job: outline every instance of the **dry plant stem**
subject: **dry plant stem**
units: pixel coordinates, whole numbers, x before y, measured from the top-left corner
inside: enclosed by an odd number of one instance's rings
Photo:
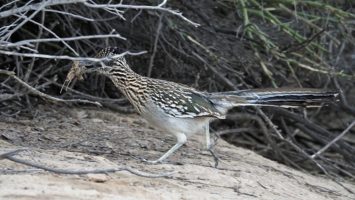
[[[285,139],[277,128],[276,126],[271,120],[260,108],[256,108],[257,111],[267,123],[273,130],[278,136],[281,140],[285,141],[288,143],[298,151],[303,154],[303,155],[314,163],[322,170],[324,174],[330,178],[332,180],[341,186],[349,192],[353,194],[355,194],[355,192],[350,189],[342,184],[329,174],[329,172],[317,161],[311,156],[307,153],[301,148],[297,145],[292,142],[292,141]]]
[[[29,161],[14,157],[17,154],[24,151],[28,151],[28,149],[15,149],[17,150],[10,151],[3,154],[0,154],[0,159],[5,159],[10,160],[14,162],[33,167],[47,171],[59,174],[70,174],[74,175],[93,174],[114,173],[120,171],[126,171],[132,174],[143,177],[151,178],[155,178],[171,176],[174,173],[172,172],[157,174],[149,173],[140,171],[129,167],[123,166],[115,168],[100,169],[88,170],[84,170],[72,169],[74,170],[66,169],[57,169],[48,167],[40,164],[34,163]]]
[[[313,41],[319,37],[325,30],[324,28],[323,30],[321,30],[317,33],[312,36],[308,39],[300,43],[294,45],[290,47],[288,47],[282,50],[283,53],[287,53],[294,52],[298,51],[304,48],[308,45]]]
[[[16,154],[20,152],[28,150],[27,148],[23,148],[21,149],[17,149],[1,154],[0,155],[0,160],[4,159],[8,159],[7,158]]]
[[[260,129],[264,135],[267,140],[267,143],[272,147],[273,151],[276,155],[276,157],[278,157],[282,159],[291,165],[297,168],[297,169],[301,169],[301,167],[297,164],[288,158],[283,154],[281,150],[271,136],[265,124],[262,119],[258,116],[245,113],[241,114],[239,114],[229,115],[228,118],[235,120],[240,119],[244,119],[242,120],[249,119],[254,120],[259,125]]]
[[[39,12],[49,3],[47,2],[45,2],[41,4],[38,8],[38,9],[33,12],[29,17],[25,16],[25,14],[22,14],[19,18],[19,19],[24,18],[25,18],[22,22],[18,24],[12,29],[5,34],[7,35],[4,35],[0,41],[7,41],[12,35],[14,33],[19,29],[31,19]],[[12,14],[15,15],[16,17],[16,14]]]
[[[197,53],[193,52],[192,53],[193,55],[202,62],[215,74],[227,85],[231,88],[236,89],[238,88],[228,79],[220,72],[219,72],[217,68],[210,64]]]
[[[326,169],[314,159],[309,155],[301,148],[289,140],[288,140],[285,138],[283,136],[277,128],[276,126],[271,120],[260,108],[256,108],[256,109],[258,113],[267,123],[273,130],[276,134],[281,140],[285,141],[293,146],[296,150],[300,152],[305,156],[314,162],[325,174],[329,175]]]
[[[129,101],[124,98],[115,99],[109,98],[104,98],[90,95],[76,90],[68,87],[65,89],[68,90],[68,91],[78,95],[79,96],[87,98],[88,100],[95,101],[99,101],[103,104],[106,104],[103,102],[117,103],[121,103]],[[48,82],[48,84],[52,84],[58,86],[58,87],[62,87],[64,85],[58,83],[53,80],[51,80],[45,77],[39,75],[35,72],[33,72],[31,73],[38,77],[38,81],[40,79],[42,79]]]
[[[341,105],[347,113],[348,112],[349,112],[353,114],[354,116],[355,114],[355,107],[351,106],[348,102],[344,93],[344,91],[341,87],[337,79],[335,78],[334,77],[333,82],[334,84],[338,90],[340,95]]]
[[[0,12],[0,18],[8,17],[17,13],[23,13],[32,10],[38,10],[43,7],[41,6],[45,3],[42,2],[38,3],[27,5],[17,8],[10,9],[2,12]],[[49,7],[50,6],[68,4],[72,4],[80,2],[84,2],[87,0],[52,0],[50,1],[46,1],[48,2],[44,5]]]
[[[149,64],[147,76],[150,77],[151,75],[152,70],[154,63],[154,59],[156,54],[157,48],[158,43],[160,34],[161,33],[162,23],[162,19],[164,18],[164,14],[161,14],[158,21],[158,25],[157,27],[156,34],[153,47],[153,52],[150,59]]]
[[[101,35],[89,35],[73,37],[52,38],[42,38],[34,39],[22,40],[18,42],[13,43],[9,43],[1,45],[2,46],[7,48],[10,47],[14,47],[26,45],[32,45],[31,43],[53,42],[69,41],[80,40],[90,39],[105,38],[116,38],[124,40],[126,40],[126,38],[121,36],[120,34],[103,34]]]
[[[166,12],[176,16],[191,24],[196,27],[200,25],[199,24],[194,22],[183,16],[181,12],[175,11],[168,8],[163,7],[167,2],[167,0],[162,1],[159,5],[156,6],[140,5],[116,4],[96,4],[92,2],[88,3],[88,1],[86,0],[53,0],[49,1],[45,1],[20,7],[21,8],[10,9],[6,11],[0,12],[0,18],[8,17],[15,14],[27,12],[31,10],[39,11],[47,7],[55,5],[71,4],[78,3],[84,3],[84,5],[91,8],[112,9],[129,9],[150,10],[154,10]],[[120,13],[116,12],[115,14],[119,14]],[[118,10],[115,10],[120,12],[122,12]]]
[[[11,55],[17,56],[32,57],[37,58],[56,59],[62,59],[74,61],[82,61],[84,60],[89,61],[98,62],[108,59],[106,58],[98,58],[80,57],[74,57],[63,55],[65,56],[57,56],[44,54],[32,53],[20,53],[12,51],[6,51],[0,50],[0,54]],[[140,55],[146,53],[146,51],[135,52],[131,52],[127,51],[125,52],[120,54],[114,57],[118,57],[128,55],[135,55],[133,56]]]
[[[57,34],[45,26],[41,23],[39,23],[31,19],[26,16],[22,16],[14,15],[20,18],[24,18],[30,22],[42,28],[52,35],[56,38],[59,39],[59,41],[65,45],[73,54],[74,52],[74,55],[79,56],[79,55],[66,41],[62,40],[60,40],[60,38]]]
[[[281,4],[280,3],[280,8],[288,13],[292,15],[296,18],[304,22],[311,27],[315,29],[321,33],[326,32],[324,33],[336,43],[336,45],[340,45],[340,41],[336,38],[333,36],[328,32],[323,29],[310,21],[300,16],[296,16],[295,12],[291,10],[285,6]],[[318,34],[319,33],[315,34],[318,35]],[[309,43],[308,41],[307,43]]]
[[[326,140],[333,134],[322,127],[318,125],[313,123],[308,120],[297,115],[284,109],[280,108],[273,108],[273,111],[278,114],[288,118],[297,122],[296,126],[301,129],[315,139],[317,142],[321,142],[325,145],[327,144],[329,140]],[[345,142],[341,140],[337,142],[340,144],[338,145],[336,144],[331,147],[336,149],[336,151],[341,153],[345,158],[353,158],[353,156],[352,156],[355,152],[355,148]],[[314,132],[319,134],[313,134]]]
[[[328,149],[328,148],[340,139],[347,133],[355,126],[355,121],[353,121],[345,130],[330,142],[325,146],[321,149],[312,155],[311,157],[314,158],[318,156]]]
[[[34,66],[35,60],[33,57],[31,62],[32,63],[30,63],[24,78],[23,80],[26,82],[28,82],[30,76]],[[43,27],[40,26],[39,29],[38,36],[37,34],[37,39],[42,37],[43,31]],[[45,12],[42,12],[41,20],[41,24],[43,24],[45,20]],[[37,52],[39,44],[37,43],[35,46],[35,49]]]
[[[101,8],[106,9],[111,8],[118,9],[116,8],[131,9],[135,9],[154,10],[166,12],[179,17],[180,18],[196,27],[198,27],[200,24],[194,22],[183,16],[181,12],[176,11],[163,7],[166,4],[167,0],[165,0],[157,6],[138,5],[134,5],[118,4],[94,4],[85,2],[84,5],[88,6],[86,7],[97,8]]]
[[[354,169],[355,167],[346,165],[347,164],[340,163],[336,161],[326,158],[323,156],[321,155],[317,158],[319,158],[323,161],[327,163],[332,167],[333,167],[338,170],[350,177],[354,180],[355,180],[355,175],[350,172],[345,170],[338,166],[340,166],[345,167],[349,169],[349,168]]]
[[[9,76],[14,79],[23,86],[27,89],[33,94],[43,98],[49,100],[56,102],[71,103],[86,103],[93,104],[99,106],[103,106],[98,102],[93,102],[91,101],[78,99],[66,100],[54,97],[51,96],[46,94],[39,91],[33,87],[29,85],[16,76],[14,72],[9,71],[5,70],[0,70],[0,74],[3,74]]]
[[[1,95],[0,93],[0,101],[4,101],[9,100],[20,97],[21,96],[26,96],[31,92],[29,91],[25,91],[27,92],[22,91],[21,93],[17,93],[14,89],[13,92],[13,94],[9,94]],[[33,87],[37,90],[44,88],[46,88],[46,87],[54,82],[54,80],[49,80],[48,82],[44,83],[41,85],[39,85],[35,87]]]
[[[85,16],[77,15],[72,13],[60,11],[61,10],[47,9],[43,9],[43,11],[47,12],[51,12],[60,14],[69,16],[74,18],[83,20],[84,21],[95,22],[96,20],[91,18],[83,17]]]

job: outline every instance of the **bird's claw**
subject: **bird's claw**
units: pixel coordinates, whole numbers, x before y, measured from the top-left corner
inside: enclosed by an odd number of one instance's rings
[[[151,164],[158,164],[162,163],[159,159],[157,160],[148,160],[144,158],[141,158],[140,156],[139,160],[146,163]]]

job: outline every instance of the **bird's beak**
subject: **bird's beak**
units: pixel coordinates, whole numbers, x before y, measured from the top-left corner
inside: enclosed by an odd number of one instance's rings
[[[94,68],[99,66],[99,64],[95,62],[87,60],[82,60],[81,62],[80,60],[78,65],[82,67],[90,68]]]
[[[97,62],[85,60],[81,61],[80,60],[78,65],[82,68],[85,68],[85,71],[89,73],[93,72],[97,72],[102,74],[106,74],[109,73],[112,68],[112,67],[106,65],[106,63],[102,62]]]

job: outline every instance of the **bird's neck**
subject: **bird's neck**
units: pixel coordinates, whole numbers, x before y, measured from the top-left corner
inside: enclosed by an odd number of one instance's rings
[[[138,82],[141,77],[142,76],[136,73],[132,70],[130,68],[126,68],[122,69],[123,68],[119,68],[117,69],[113,69],[108,76],[112,81],[116,87],[120,88],[121,90],[137,82]]]
[[[145,94],[145,90],[147,89],[147,83],[146,78],[136,73],[133,70],[129,69],[123,73],[119,72],[115,72],[113,73],[109,76],[112,81],[117,88],[122,92],[133,105],[140,114],[142,111],[142,106],[147,98]]]

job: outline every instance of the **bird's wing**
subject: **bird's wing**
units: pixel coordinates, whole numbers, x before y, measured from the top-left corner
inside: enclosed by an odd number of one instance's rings
[[[182,118],[210,117],[223,118],[220,112],[216,109],[214,104],[202,93],[183,85],[165,81],[156,80],[160,82],[156,84],[155,90],[152,94],[151,98],[155,104],[165,111],[166,113],[175,117]]]

